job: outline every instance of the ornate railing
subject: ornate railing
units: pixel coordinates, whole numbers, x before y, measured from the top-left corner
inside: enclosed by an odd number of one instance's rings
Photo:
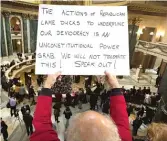
[[[25,69],[27,69],[25,70],[29,69],[30,66],[31,68],[33,64],[35,67],[35,59],[28,59],[30,60],[26,60],[22,62],[18,63],[11,67],[5,72],[5,77],[6,75],[7,79],[13,78],[18,74],[17,72],[14,76],[13,73],[13,72],[18,70],[22,68],[22,66],[26,65]]]
[[[167,44],[159,43],[145,42],[147,41],[138,40],[136,46],[136,48],[140,48],[141,47],[147,50],[148,51],[149,50],[158,49],[162,52],[167,54]]]

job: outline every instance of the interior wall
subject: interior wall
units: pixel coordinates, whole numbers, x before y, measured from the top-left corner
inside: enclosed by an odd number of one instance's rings
[[[147,27],[143,29],[143,34],[141,34],[139,40],[148,41],[146,42],[151,42],[153,38],[153,35],[150,35],[151,32],[156,33],[155,31],[156,29],[151,27]]]
[[[166,27],[165,28],[164,37],[162,38],[162,42],[167,43],[167,16],[165,22]]]
[[[143,20],[140,22],[139,29],[143,29],[145,27],[153,27],[157,29],[157,31],[155,35],[153,37],[153,42],[157,42],[157,41],[159,37],[159,33],[163,33],[162,32],[164,33],[166,31],[165,37],[163,38],[163,42],[166,42],[167,44],[167,17],[156,16],[148,15],[137,14],[130,12],[128,12],[128,14],[129,18],[138,17],[139,17]]]

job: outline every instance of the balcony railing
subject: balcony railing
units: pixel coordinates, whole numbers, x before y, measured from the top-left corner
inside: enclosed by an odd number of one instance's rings
[[[140,51],[146,54],[150,54],[151,55],[156,56],[165,60],[167,60],[167,44],[163,43],[155,43],[143,41],[142,40],[138,40],[136,44],[135,50],[138,51]]]
[[[146,49],[146,50],[159,49],[161,52],[166,53],[167,56],[167,44],[163,43],[156,43],[148,42],[140,40],[138,40],[136,46],[136,48],[142,47]]]

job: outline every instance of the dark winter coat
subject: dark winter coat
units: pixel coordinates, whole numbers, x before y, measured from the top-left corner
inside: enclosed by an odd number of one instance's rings
[[[66,119],[70,119],[71,115],[72,117],[72,112],[71,111],[66,109],[64,112],[65,116]]]
[[[32,125],[33,117],[29,114],[25,114],[23,117],[23,122],[24,120],[25,124],[29,126]]]
[[[4,138],[7,139],[8,137],[8,133],[7,129],[8,127],[4,121],[1,121],[1,133],[2,133]]]
[[[25,105],[21,107],[21,111],[23,115],[25,114],[28,109],[30,113],[30,106],[29,105]]]

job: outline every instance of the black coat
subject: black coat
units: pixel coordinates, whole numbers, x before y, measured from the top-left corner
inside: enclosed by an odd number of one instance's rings
[[[90,104],[92,105],[96,105],[97,104],[98,96],[96,94],[92,94],[90,97]]]
[[[108,99],[103,105],[102,112],[108,114],[109,113],[110,103]]]
[[[8,127],[4,121],[1,121],[1,132],[3,135],[4,139],[7,139],[8,137],[8,133],[7,129]]]
[[[32,125],[33,118],[30,114],[26,114],[24,115],[23,116],[23,121],[25,122],[26,126],[28,126]]]
[[[60,109],[54,109],[54,115],[57,117],[61,116],[60,115]]]
[[[53,105],[53,109],[60,109],[61,107],[61,102],[56,102],[54,106]]]
[[[24,115],[28,109],[31,113],[30,108],[30,106],[28,105],[24,105],[26,106],[22,106],[21,109],[22,114]]]
[[[34,96],[35,94],[35,92],[33,88],[29,88],[29,92],[28,90],[30,96]]]
[[[65,116],[66,119],[70,119],[71,115],[72,117],[72,112],[71,111],[66,109],[64,112]]]
[[[142,124],[142,120],[137,118],[133,121],[133,128],[135,129],[139,129]]]

